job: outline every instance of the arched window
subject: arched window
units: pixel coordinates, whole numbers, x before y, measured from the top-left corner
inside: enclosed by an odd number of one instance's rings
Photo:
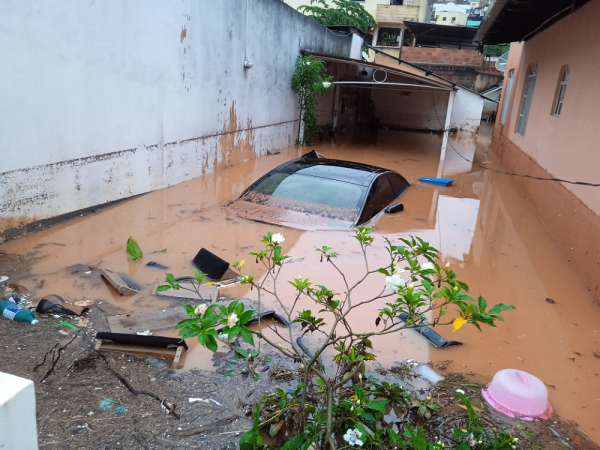
[[[523,97],[516,131],[520,136],[525,136],[525,132],[531,107],[533,96],[535,86],[538,72],[538,68],[537,64],[532,64],[529,68],[527,77],[523,93]]]
[[[500,123],[504,125],[506,118],[509,101],[513,82],[514,80],[514,76],[515,70],[511,69],[509,72],[508,79],[506,87],[504,101],[502,109]]]
[[[563,68],[557,89],[554,102],[553,109],[553,116],[560,116],[563,104],[570,72],[570,69],[568,65],[563,67]]]

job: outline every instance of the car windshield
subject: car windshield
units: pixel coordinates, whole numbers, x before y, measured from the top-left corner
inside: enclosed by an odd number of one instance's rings
[[[297,212],[306,213],[336,219],[348,221],[355,221],[358,217],[363,199],[366,193],[366,187],[346,182],[294,173],[272,172],[249,191],[242,196],[241,200],[261,205],[275,207]]]

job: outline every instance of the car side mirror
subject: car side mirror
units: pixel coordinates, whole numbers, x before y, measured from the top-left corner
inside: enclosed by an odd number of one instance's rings
[[[394,213],[400,212],[404,210],[404,205],[401,203],[397,203],[386,207],[384,210],[385,213],[393,214]]]

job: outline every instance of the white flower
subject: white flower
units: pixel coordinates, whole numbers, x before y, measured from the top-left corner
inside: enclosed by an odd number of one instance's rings
[[[401,274],[405,272],[405,269],[403,268],[396,268],[394,272],[396,274]]]
[[[206,304],[200,304],[195,308],[194,313],[199,316],[203,315],[207,309],[207,308]]]
[[[284,236],[280,233],[277,233],[272,235],[272,241],[276,244],[280,244],[284,242],[285,240]]]
[[[450,268],[450,262],[447,262],[445,266],[446,268]]]
[[[461,389],[456,389],[456,391],[454,391],[463,395],[465,395],[465,391]]]
[[[228,335],[228,334],[223,333],[219,333],[217,337],[221,340],[228,343],[233,343],[236,339],[237,338],[230,339]]]
[[[324,88],[329,88],[331,86],[331,82],[327,81],[325,81],[322,83]]]
[[[468,438],[468,443],[469,447],[473,447],[477,445],[477,443],[476,439],[475,439],[473,434],[471,433]]]
[[[361,435],[361,432],[357,429],[348,429],[346,433],[346,434],[343,435],[344,442],[345,441],[351,446],[356,446],[360,447],[365,443],[360,439]]]
[[[421,263],[421,269],[424,270],[435,270],[435,268],[434,264],[428,261]]]
[[[399,287],[405,287],[406,285],[406,281],[401,278],[399,274],[394,274],[394,275],[386,277],[386,290],[391,292],[398,293]]]
[[[227,322],[228,326],[232,327],[233,326],[239,321],[238,317],[236,313],[231,313],[227,318]]]

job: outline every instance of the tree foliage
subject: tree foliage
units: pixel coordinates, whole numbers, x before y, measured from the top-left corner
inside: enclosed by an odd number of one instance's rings
[[[377,22],[364,8],[361,4],[354,1],[346,0],[331,0],[331,5],[325,0],[311,0],[311,5],[303,5],[297,8],[299,11],[309,16],[323,25],[339,25],[354,26],[362,31],[366,33],[371,26],[377,27]]]

